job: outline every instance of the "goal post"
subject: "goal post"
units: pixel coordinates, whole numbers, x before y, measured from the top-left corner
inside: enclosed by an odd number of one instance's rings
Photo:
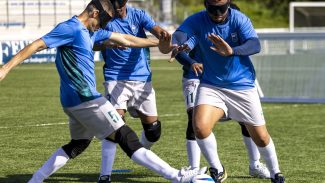
[[[323,21],[323,20],[325,16],[325,2],[291,2],[289,8],[289,28],[290,32],[295,32],[298,27],[303,28],[301,27],[308,28],[325,27],[325,21]]]

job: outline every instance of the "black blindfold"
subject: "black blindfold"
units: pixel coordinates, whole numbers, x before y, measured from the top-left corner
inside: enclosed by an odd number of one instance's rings
[[[109,15],[103,8],[99,0],[92,0],[92,2],[96,8],[96,10],[97,8],[99,12],[100,26],[102,29],[106,29],[105,28],[107,24],[112,18],[113,17]]]
[[[125,6],[128,1],[129,0],[110,0],[113,5],[115,10],[118,9],[119,9],[124,6]],[[117,6],[118,4],[118,8]]]
[[[228,9],[230,5],[229,0],[226,4],[222,5],[212,5],[207,3],[207,1],[205,1],[206,8],[208,12],[209,13],[215,16],[221,16],[225,14]]]

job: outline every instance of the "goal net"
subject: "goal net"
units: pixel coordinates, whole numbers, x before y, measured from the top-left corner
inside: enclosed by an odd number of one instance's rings
[[[325,33],[268,33],[258,34],[261,41],[262,50],[260,54],[254,55],[252,58],[256,73],[259,86],[259,91],[262,101],[269,102],[289,102],[320,103],[325,103]]]
[[[289,12],[290,12],[289,16],[290,32],[311,30],[314,31],[325,31],[325,23],[324,19],[325,15],[325,2],[291,2]]]

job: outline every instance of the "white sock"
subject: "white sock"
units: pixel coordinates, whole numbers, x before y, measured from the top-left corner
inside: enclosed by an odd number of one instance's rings
[[[222,172],[224,171],[221,163],[218,156],[217,149],[217,144],[216,139],[213,133],[211,133],[207,138],[203,139],[196,139],[197,142],[200,148],[202,153],[211,167],[215,168],[219,171],[217,172]]]
[[[275,174],[280,172],[278,161],[276,153],[274,144],[270,136],[270,141],[268,145],[264,147],[258,147],[259,151],[261,155],[264,159],[267,167],[270,171],[271,176],[273,179]]]
[[[104,139],[103,141],[102,139],[102,151],[101,168],[100,175],[110,175],[112,174],[112,170],[114,162],[116,151],[116,143]]]
[[[66,154],[62,148],[59,148],[57,151],[52,154],[52,155],[43,165],[37,172],[35,172],[32,178],[28,183],[38,183],[43,182],[43,180],[47,178],[52,174],[65,165],[69,159],[68,155]]]
[[[200,166],[200,158],[201,152],[200,148],[197,143],[196,140],[186,140],[187,155],[189,163],[189,164],[192,168],[192,169],[201,167]]]
[[[246,147],[249,159],[250,167],[252,168],[256,168],[260,163],[260,154],[258,149],[256,145],[253,140],[249,137],[243,136],[243,141]]]
[[[173,180],[178,179],[178,176],[179,170],[176,169],[171,167],[169,164],[164,161],[159,157],[151,151],[144,148],[141,148],[134,152],[131,158],[133,161],[140,165],[144,166],[157,173],[165,178],[169,180]]]
[[[151,142],[146,138],[145,133],[143,130],[141,134],[141,138],[140,142],[146,149],[150,149],[151,147],[154,143],[155,142]]]

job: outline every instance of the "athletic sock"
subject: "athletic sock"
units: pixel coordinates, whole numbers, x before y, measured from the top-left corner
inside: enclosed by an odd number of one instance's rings
[[[267,167],[270,171],[271,176],[273,179],[275,174],[280,172],[279,167],[278,161],[276,153],[274,144],[270,136],[270,141],[268,145],[264,147],[258,147],[259,151],[261,155],[264,159]]]
[[[131,157],[132,160],[138,164],[144,166],[157,173],[165,178],[169,180],[173,180],[178,179],[178,176],[179,170],[176,169],[171,167],[169,164],[164,161],[159,157],[151,151],[144,148],[141,148],[136,151],[136,153],[135,151]]]
[[[186,140],[187,155],[189,163],[192,169],[199,168],[200,168],[200,158],[201,152],[200,148],[197,143],[196,140]]]
[[[59,148],[57,151],[52,154],[52,155],[43,165],[37,172],[35,172],[32,178],[28,183],[36,183],[43,182],[43,180],[47,178],[52,174],[65,165],[69,159],[68,155],[66,154],[62,148]]]
[[[150,149],[154,143],[155,142],[151,142],[146,138],[145,133],[143,130],[141,134],[141,138],[140,142],[146,149]]]
[[[215,136],[212,132],[207,138],[203,139],[196,139],[197,142],[200,148],[202,153],[211,167],[214,168],[215,168],[219,171],[217,172],[222,172],[224,171],[221,163],[218,156],[217,149],[217,144]]]
[[[104,139],[103,141],[102,139],[102,151],[101,168],[100,175],[110,175],[112,174],[112,170],[114,162],[116,151],[116,143]]]
[[[249,159],[250,167],[252,168],[256,168],[260,163],[260,154],[258,149],[256,145],[253,140],[249,137],[243,136],[243,141],[246,147]]]

